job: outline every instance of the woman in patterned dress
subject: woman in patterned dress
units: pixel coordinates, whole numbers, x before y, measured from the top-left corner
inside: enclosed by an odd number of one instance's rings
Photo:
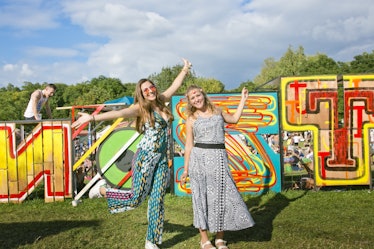
[[[192,85],[187,90],[186,96],[188,100],[186,127],[185,164],[183,173],[181,177],[182,184],[184,184],[188,175],[190,179],[190,185],[192,192],[192,200],[194,217],[193,222],[194,226],[199,229],[201,238],[199,246],[203,249],[213,248],[224,249],[228,249],[226,243],[223,239],[224,231],[235,231],[251,227],[255,224],[246,205],[242,199],[233,179],[228,166],[228,158],[225,146],[224,122],[229,123],[238,123],[246,101],[248,97],[248,92],[246,88],[243,88],[240,102],[234,114],[227,113],[216,107],[212,104],[203,90],[199,86]],[[214,248],[208,237],[207,231],[216,233]]]
[[[108,188],[104,186],[98,186],[98,192],[103,196],[107,198],[110,213],[118,213],[133,209],[141,204],[149,194],[148,207],[148,226],[146,238],[145,249],[159,248],[156,244],[161,244],[164,220],[164,197],[166,192],[168,175],[167,144],[168,146],[168,128],[173,119],[172,113],[165,104],[177,90],[181,85],[189,70],[192,65],[188,60],[184,59],[184,67],[167,90],[159,94],[154,83],[148,79],[142,79],[136,84],[134,105],[124,109],[107,112],[93,116],[85,113],[78,113],[82,116],[72,124],[73,129],[87,122],[95,120],[97,121],[110,120],[122,117],[127,118],[136,117],[136,128],[139,133],[143,133],[143,137],[139,144],[132,163],[132,189],[131,191]]]

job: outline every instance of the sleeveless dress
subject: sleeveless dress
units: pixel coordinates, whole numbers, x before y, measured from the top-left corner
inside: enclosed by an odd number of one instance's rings
[[[225,149],[217,149],[193,147],[191,151],[189,163],[189,170],[190,184],[192,192],[192,198],[194,218],[193,223],[195,227],[204,230],[208,230],[213,233],[223,231],[232,231],[241,230],[253,226],[254,222],[249,212],[247,207],[238,191],[230,171],[228,164],[228,157]],[[193,125],[194,143],[217,144],[225,142],[224,121],[222,115],[217,114],[208,118],[198,117]]]

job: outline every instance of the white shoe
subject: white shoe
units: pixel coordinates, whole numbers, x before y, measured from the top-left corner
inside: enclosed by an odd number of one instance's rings
[[[100,192],[100,189],[101,187],[106,185],[107,184],[105,180],[106,179],[102,179],[100,180],[90,189],[89,193],[89,197],[90,199],[95,198],[99,198],[103,197]]]
[[[154,244],[151,242],[147,240],[146,239],[145,248],[146,249],[159,249],[159,247],[155,244]]]

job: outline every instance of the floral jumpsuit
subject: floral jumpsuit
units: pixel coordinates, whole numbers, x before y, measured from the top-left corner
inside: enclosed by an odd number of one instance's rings
[[[162,236],[164,220],[164,198],[168,184],[168,176],[169,172],[167,156],[168,142],[168,123],[156,112],[154,112],[155,119],[155,123],[154,127],[150,127],[149,123],[145,123],[144,135],[137,147],[138,148],[132,162],[132,191],[108,188],[106,194],[110,213],[118,213],[133,209],[138,206],[150,195],[148,202],[148,226],[146,239],[153,243],[162,244]]]

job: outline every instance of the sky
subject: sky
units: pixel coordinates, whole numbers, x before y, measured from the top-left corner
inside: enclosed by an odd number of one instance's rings
[[[21,87],[25,82],[38,83],[63,83],[72,85],[90,80],[101,75],[120,79],[124,83],[133,83],[152,74],[161,72],[162,68],[182,65],[182,57],[192,61],[194,74],[199,77],[213,78],[222,82],[227,90],[237,88],[242,82],[251,81],[260,73],[265,59],[272,58],[279,60],[290,47],[295,50],[302,45],[307,56],[323,53],[337,61],[348,62],[364,52],[371,53],[374,49],[374,2],[370,0],[256,0],[249,1],[227,0],[103,0],[0,0],[0,88],[10,84]]]

